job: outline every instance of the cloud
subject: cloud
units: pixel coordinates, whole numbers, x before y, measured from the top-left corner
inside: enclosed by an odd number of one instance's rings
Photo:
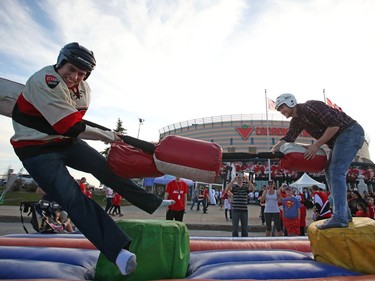
[[[61,47],[68,42],[77,41],[94,51],[97,59],[97,66],[88,81],[93,91],[92,105],[87,114],[88,119],[111,128],[115,126],[117,118],[121,118],[130,135],[136,136],[138,132],[138,117],[146,119],[140,134],[145,140],[157,140],[159,128],[184,120],[217,115],[249,113],[264,113],[265,108],[264,89],[273,100],[281,92],[293,92],[301,102],[311,99],[323,99],[322,89],[326,89],[326,95],[362,124],[371,137],[375,134],[369,114],[375,101],[372,75],[375,58],[374,1],[326,0],[308,0],[304,1],[288,0],[250,1],[241,0],[181,1],[104,1],[74,0],[60,1],[46,0],[37,2],[5,0],[0,2],[0,37],[6,39],[0,41],[0,75],[23,82],[35,71],[45,65],[54,63]]]

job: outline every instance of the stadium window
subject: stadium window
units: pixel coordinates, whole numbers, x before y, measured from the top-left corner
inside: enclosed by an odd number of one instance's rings
[[[275,142],[275,138],[272,138],[272,143],[274,146]]]
[[[250,139],[251,145],[254,145],[254,138],[252,138]]]
[[[234,145],[233,144],[233,138],[230,138],[230,146]]]

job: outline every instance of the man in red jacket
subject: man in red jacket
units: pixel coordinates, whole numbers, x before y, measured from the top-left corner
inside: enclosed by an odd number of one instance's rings
[[[331,218],[332,214],[329,201],[326,192],[320,191],[319,192],[319,187],[315,185],[314,185],[310,188],[312,188],[312,196],[314,204],[314,209],[315,209],[314,213],[316,214],[314,220],[318,221],[319,220]]]

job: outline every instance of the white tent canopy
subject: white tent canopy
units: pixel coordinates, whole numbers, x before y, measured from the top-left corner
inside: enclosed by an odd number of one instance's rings
[[[315,180],[305,173],[298,179],[298,180],[291,184],[289,185],[292,187],[299,188],[297,189],[301,190],[305,187],[310,187],[313,185],[315,185],[325,190],[326,189],[326,185]]]

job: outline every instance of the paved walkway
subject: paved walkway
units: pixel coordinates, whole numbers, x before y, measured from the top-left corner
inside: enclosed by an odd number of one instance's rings
[[[232,228],[231,221],[225,220],[224,209],[222,211],[219,206],[210,205],[206,214],[201,211],[196,211],[196,206],[192,211],[189,204],[184,218],[184,222],[187,226],[189,230],[227,231],[231,231]],[[165,219],[166,207],[159,208],[154,214],[150,215],[133,206],[122,206],[121,209],[124,216],[121,217],[117,216],[113,216],[113,220],[126,219]],[[261,222],[259,217],[260,213],[260,207],[257,205],[248,205],[249,213],[249,232],[265,232],[265,227]],[[6,206],[0,205],[0,222],[21,222],[20,217],[20,211],[18,206]],[[307,225],[311,224],[311,210],[307,210]],[[26,221],[30,221],[26,214],[23,215],[26,216]]]

